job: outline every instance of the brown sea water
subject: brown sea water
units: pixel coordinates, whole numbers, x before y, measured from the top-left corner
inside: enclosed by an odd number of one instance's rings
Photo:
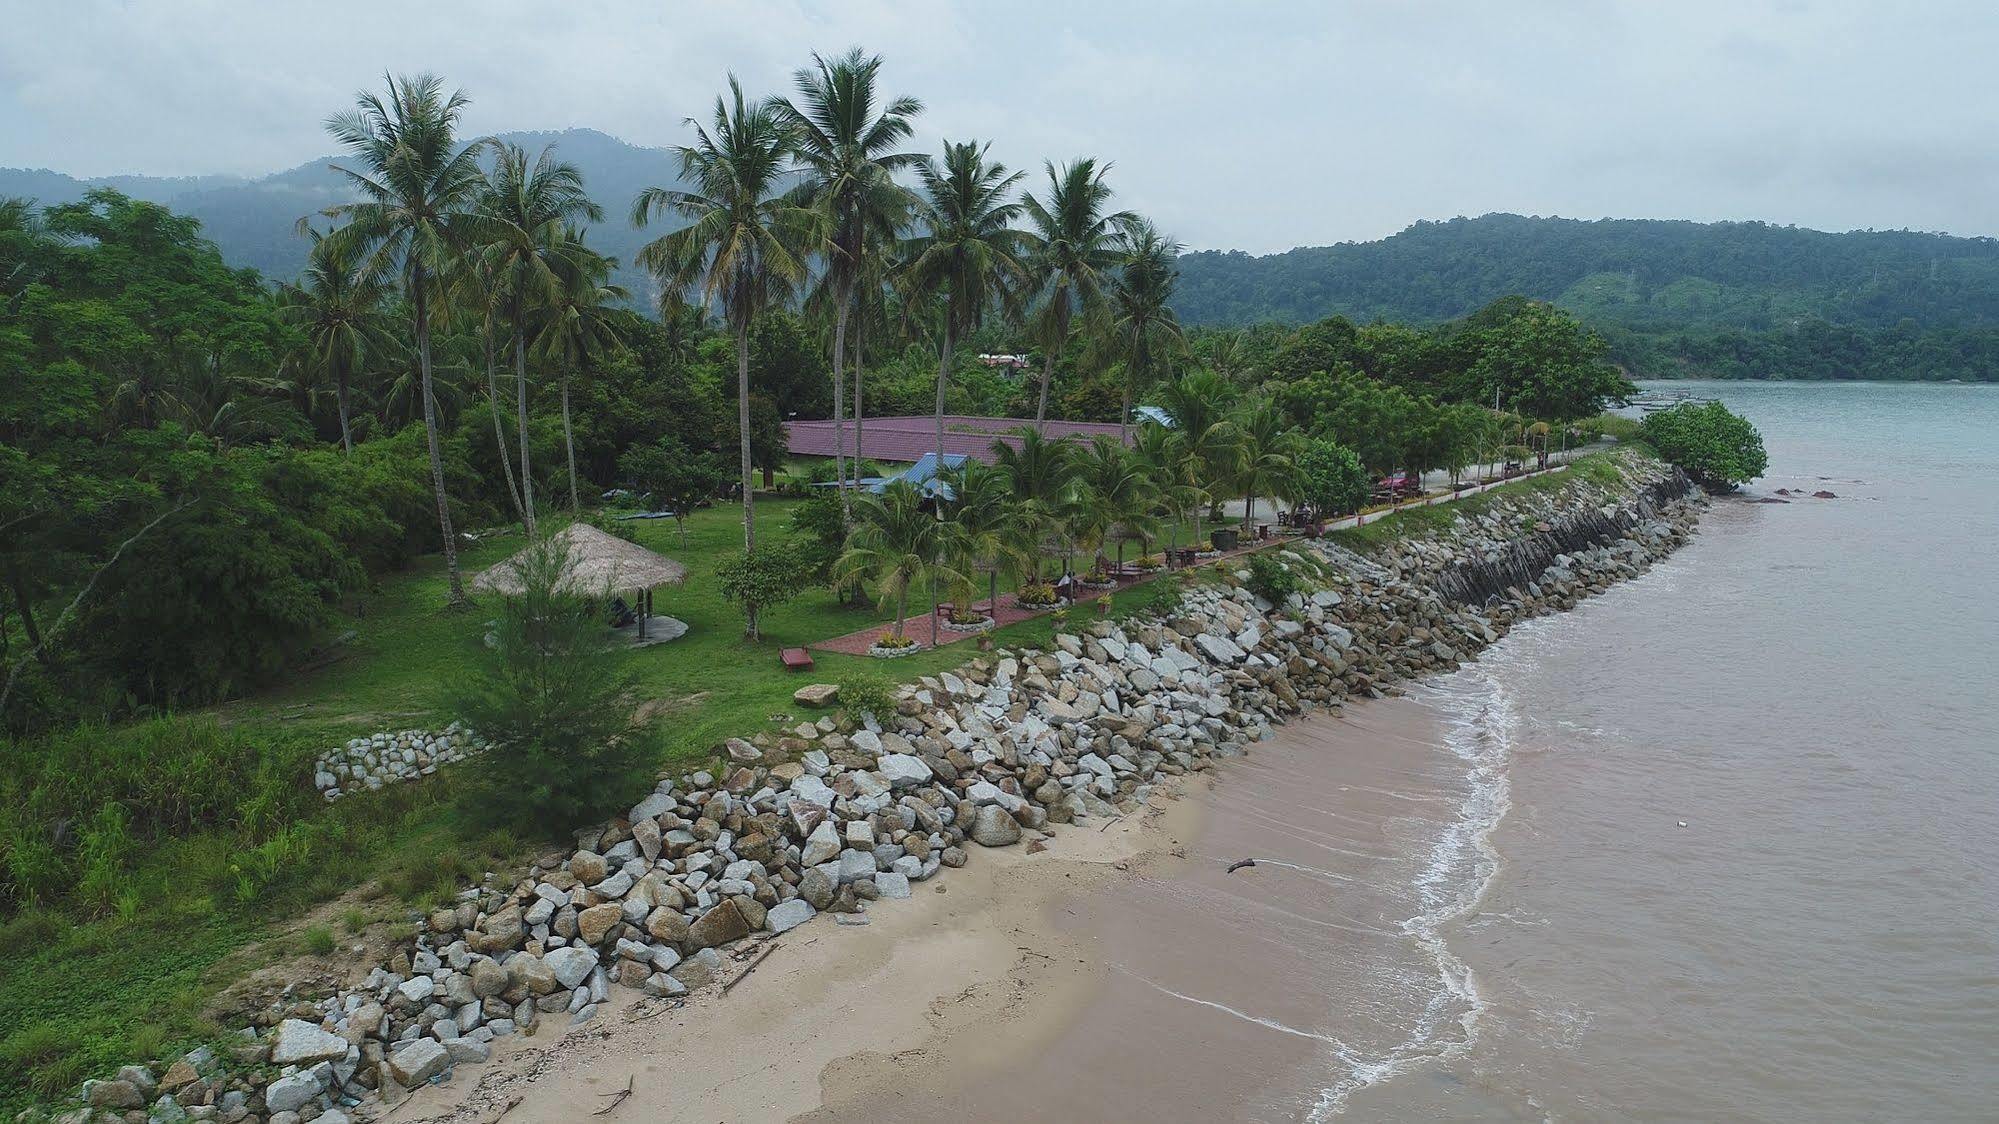
[[[1458,835],[1439,834],[1433,878],[1417,886],[1414,929],[1432,931],[1445,952],[1439,994],[1463,990],[1474,1013],[1430,1058],[1392,1059],[1388,1071],[1332,1082],[1316,1113],[1366,1119],[1999,1120],[1999,455],[1999,387],[1700,383],[1763,428],[1772,468],[1750,493],[1833,491],[1838,498],[1716,505],[1694,544],[1647,575],[1569,614],[1525,625],[1472,666],[1417,693],[1477,782]]]

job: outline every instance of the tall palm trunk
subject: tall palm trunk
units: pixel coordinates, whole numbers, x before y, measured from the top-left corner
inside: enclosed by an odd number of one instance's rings
[[[420,264],[410,270],[414,317],[414,333],[418,354],[420,388],[434,494],[438,514],[448,578],[448,607],[457,607],[466,603],[448,503],[433,389],[431,343],[425,272]]]
[[[840,500],[843,531],[850,528],[852,511],[845,452],[844,369],[845,340],[850,300],[850,286],[842,284],[837,292],[833,350],[834,430],[835,436],[836,488]],[[856,460],[860,450],[856,446]]]
[[[561,401],[569,483],[569,491],[572,515],[580,513],[570,405],[570,377],[566,371],[561,380]]]
[[[509,499],[525,530],[527,521],[513,472],[512,457],[507,448],[499,415],[500,403],[498,392],[495,356],[490,321],[483,333],[485,366],[492,422],[497,451],[502,468]]]
[[[864,364],[864,328],[856,326],[853,359],[854,375],[853,394],[854,448],[855,476],[859,476],[859,464],[863,457],[864,440],[863,423],[864,419],[863,398]]]
[[[942,473],[944,466],[944,415],[954,344],[951,320],[948,312],[943,330],[936,391],[935,410],[936,458],[935,472]]]
[[[353,450],[351,434],[349,396],[349,378],[343,363],[336,372],[336,399],[344,455],[350,457]]]
[[[906,631],[905,624],[906,620],[908,581],[904,580],[898,590],[896,620],[894,635],[898,638],[906,638]]]
[[[513,327],[512,336],[516,382],[516,400],[523,521],[530,539],[537,535],[537,528],[529,447],[528,400],[525,364],[525,335],[518,298],[511,302]]]
[[[1065,307],[1057,312],[1057,320],[1056,341],[1045,356],[1039,390],[1036,417],[1037,424],[1045,422],[1056,354],[1066,342],[1068,331],[1068,315]]]

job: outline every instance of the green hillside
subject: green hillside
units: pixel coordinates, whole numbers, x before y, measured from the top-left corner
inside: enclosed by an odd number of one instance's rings
[[[1190,323],[1219,325],[1310,321],[1338,313],[1358,320],[1440,321],[1464,315],[1503,295],[1518,294],[1551,301],[1576,314],[1611,338],[1616,357],[1640,375],[1712,374],[1733,377],[1999,378],[1999,241],[1902,231],[1830,233],[1764,224],[1639,220],[1583,221],[1496,214],[1419,224],[1382,241],[1307,248],[1266,256],[1211,252],[1184,255],[1178,312]]]

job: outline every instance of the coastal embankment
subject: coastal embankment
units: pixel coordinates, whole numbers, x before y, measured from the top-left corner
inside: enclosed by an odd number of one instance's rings
[[[891,714],[840,713],[725,747],[727,770],[666,779],[625,816],[578,834],[577,845],[470,887],[364,979],[330,996],[283,995],[257,1008],[233,1049],[134,1067],[83,1091],[102,1110],[161,1112],[160,1100],[196,1119],[295,1121],[364,1118],[562,1120],[627,1101],[647,1119],[769,1120],[878,1089],[879,1059],[940,1050],[939,1035],[975,1046],[982,1057],[1035,1056],[1042,1028],[1074,1017],[1111,963],[1085,934],[1054,931],[1036,921],[1050,903],[1077,892],[1130,895],[1203,859],[1179,845],[1199,826],[1201,801],[1169,799],[1300,715],[1395,691],[1395,684],[1460,665],[1524,619],[1565,608],[1642,570],[1687,540],[1702,504],[1675,469],[1623,452],[1517,489],[1500,489],[1405,534],[1286,544],[1265,554],[1273,563],[1201,569],[1157,613],[1093,622],[1040,651],[995,652],[903,689]],[[1022,1015],[1025,995],[1055,997]]]

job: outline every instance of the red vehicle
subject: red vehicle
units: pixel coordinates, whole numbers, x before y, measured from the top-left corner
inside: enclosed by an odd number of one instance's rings
[[[1406,472],[1400,472],[1383,477],[1378,481],[1375,489],[1377,493],[1393,496],[1413,496],[1421,493],[1422,489],[1420,478]]]

